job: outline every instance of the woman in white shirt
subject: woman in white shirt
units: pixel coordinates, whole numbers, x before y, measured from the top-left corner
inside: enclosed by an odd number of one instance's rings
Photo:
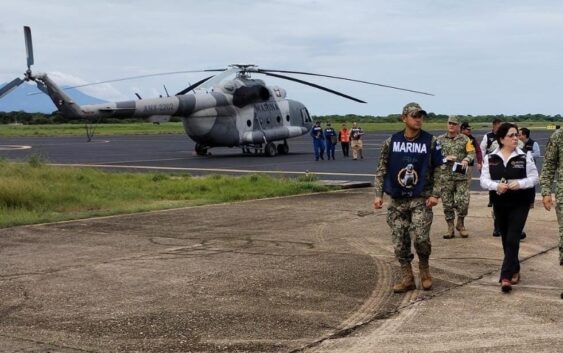
[[[508,292],[512,289],[512,285],[517,284],[520,280],[520,265],[518,257],[520,237],[528,215],[530,200],[534,192],[534,188],[538,181],[538,172],[533,159],[531,153],[526,153],[518,147],[519,138],[517,125],[509,123],[503,123],[497,131],[497,139],[499,147],[484,157],[480,181],[481,187],[490,191],[495,191],[492,195],[493,210],[501,235],[504,254],[504,259],[501,269],[500,279],[502,292]]]

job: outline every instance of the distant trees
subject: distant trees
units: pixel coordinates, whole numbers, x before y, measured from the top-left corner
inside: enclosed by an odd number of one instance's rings
[[[27,113],[22,111],[12,112],[0,112],[0,124],[11,124],[18,123],[27,125],[44,124],[79,123],[85,123],[81,120],[70,120],[63,117],[60,113],[56,111],[50,114],[36,113]],[[536,114],[514,115],[501,115],[480,115],[476,116],[470,115],[458,115],[461,121],[476,122],[489,122],[496,118],[499,118],[506,121],[518,122],[531,121],[542,121],[559,122],[563,120],[560,114],[552,115]],[[345,115],[335,115],[313,116],[314,120],[319,120],[325,122],[339,123],[356,121],[361,123],[368,122],[396,122],[400,120],[400,114],[392,114],[385,116],[359,115],[350,114]],[[130,123],[135,122],[148,121],[148,118],[134,118],[120,119],[108,117],[110,118],[101,118],[100,123]],[[440,122],[441,121],[447,121],[448,115],[429,112],[427,120]],[[176,122],[181,121],[180,117],[171,117],[170,122]]]
[[[499,115],[457,115],[461,121],[474,122],[491,122],[493,119],[498,118],[504,121],[516,122],[533,121],[550,121],[554,122],[563,120],[560,114],[552,115],[537,114],[511,115],[497,114]],[[313,120],[318,120],[324,122],[338,123],[355,121],[360,123],[371,122],[396,122],[400,120],[400,114],[392,114],[384,116],[359,115],[349,114],[347,115],[333,115],[313,116]],[[429,112],[426,120],[438,122],[443,121],[447,121],[449,115],[441,114],[437,114],[433,112]]]
[[[50,114],[38,113],[29,113],[21,111],[15,112],[0,112],[0,124],[21,124],[28,125],[51,124],[74,123],[80,124],[84,123],[84,120],[70,119],[65,118],[57,111]],[[130,123],[135,122],[148,121],[148,118],[133,118],[119,119],[110,117],[100,119],[99,123]]]

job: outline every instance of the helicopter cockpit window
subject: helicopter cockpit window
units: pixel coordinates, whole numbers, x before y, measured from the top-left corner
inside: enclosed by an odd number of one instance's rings
[[[301,113],[303,121],[306,122],[310,122],[312,121],[310,116],[307,110],[307,109],[303,108],[305,109],[301,109]]]

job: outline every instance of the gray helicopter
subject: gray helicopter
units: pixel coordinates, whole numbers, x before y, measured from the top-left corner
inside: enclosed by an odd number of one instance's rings
[[[433,94],[370,82],[335,76],[295,71],[259,69],[256,65],[242,64],[231,65],[225,69],[215,69],[188,71],[180,71],[131,77],[126,79],[191,72],[221,72],[198,81],[173,96],[89,105],[78,105],[44,73],[33,73],[30,68],[34,63],[31,28],[25,25],[24,32],[27,56],[27,68],[23,78],[16,78],[0,89],[0,98],[26,81],[34,81],[39,89],[50,97],[61,114],[70,119],[84,119],[91,122],[101,118],[119,118],[163,116],[176,116],[182,119],[185,133],[196,142],[195,151],[197,155],[207,155],[210,147],[240,147],[244,153],[263,153],[267,156],[290,153],[287,139],[307,134],[312,126],[312,119],[306,107],[300,102],[286,98],[286,90],[277,86],[267,86],[263,80],[251,78],[251,74],[260,74],[292,81],[313,87],[361,103],[367,102],[319,85],[282,74],[295,74],[325,77],[362,83],[429,95]],[[98,84],[124,80],[124,78],[94,83]],[[93,131],[87,129],[88,140],[92,138]],[[231,75],[236,75],[233,80],[225,80]],[[91,84],[69,87],[70,88],[84,87]]]

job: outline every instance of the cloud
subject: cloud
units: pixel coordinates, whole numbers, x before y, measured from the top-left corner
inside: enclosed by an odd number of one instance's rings
[[[0,83],[11,80],[26,70],[22,25],[32,25],[35,50],[35,71],[66,73],[66,77],[92,82],[153,72],[224,67],[232,63],[254,63],[267,68],[309,71],[361,79],[437,93],[436,97],[427,97],[336,81],[321,80],[313,81],[367,100],[367,105],[358,104],[285,81],[266,79],[266,83],[277,84],[288,89],[288,96],[305,102],[313,114],[382,114],[395,113],[406,101],[419,100],[438,112],[465,114],[534,112],[552,114],[559,113],[562,107],[558,95],[562,85],[557,78],[561,76],[560,59],[563,53],[563,3],[550,0],[527,1],[523,0],[475,1],[428,0],[414,1],[353,0],[349,1],[275,0],[254,1],[250,0],[173,1],[161,2],[151,0],[78,2],[68,0],[0,2],[0,12],[5,15],[0,26],[0,38],[4,55],[0,56]],[[164,83],[172,93],[205,76],[194,74],[87,88],[88,93],[106,99],[134,99],[134,91],[144,96],[155,96]]]

